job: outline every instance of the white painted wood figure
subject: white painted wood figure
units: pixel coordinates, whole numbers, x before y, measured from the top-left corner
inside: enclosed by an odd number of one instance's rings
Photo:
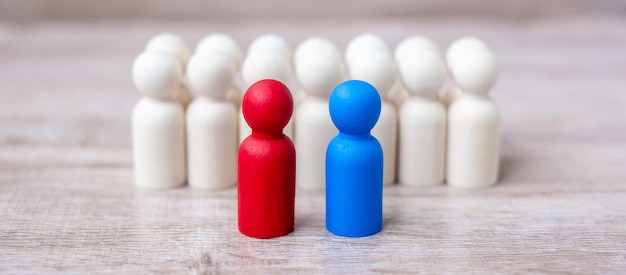
[[[354,58],[348,66],[349,74],[352,79],[362,80],[367,82],[374,86],[380,95],[382,103],[380,116],[378,121],[370,133],[379,140],[383,150],[384,158],[383,185],[389,185],[396,181],[397,134],[397,130],[398,124],[396,108],[388,99],[388,94],[393,87],[396,81],[396,68],[395,63],[389,51],[372,49],[372,51],[364,51],[357,55],[351,54]]]
[[[398,182],[403,185],[414,186],[428,186],[442,183],[444,179],[445,168],[446,110],[442,103],[438,101],[437,96],[446,76],[445,66],[441,57],[432,51],[417,48],[406,52],[398,65],[400,78],[404,88],[410,92],[411,96],[405,100],[399,111]]]
[[[360,57],[364,53],[375,51],[387,52],[387,54],[391,54],[389,49],[387,45],[384,40],[380,37],[374,34],[370,33],[364,33],[357,36],[350,41],[346,48],[345,53],[345,60],[347,67],[350,67],[351,62]]]
[[[258,37],[252,42],[248,48],[247,55],[250,56],[259,54],[264,55],[269,52],[272,53],[278,53],[286,58],[289,68],[289,74],[288,79],[281,81],[289,88],[293,98],[294,108],[300,103],[305,94],[297,86],[297,82],[293,78],[292,72],[293,70],[292,65],[294,61],[294,53],[288,42],[282,37],[276,34],[268,33],[270,34],[265,34]],[[284,130],[286,135],[287,135],[293,139],[292,132],[293,134],[293,117]]]
[[[184,75],[191,53],[190,47],[188,45],[180,36],[170,33],[161,33],[151,38],[146,45],[145,51],[158,51],[167,53],[175,56],[181,64],[182,71]],[[183,78],[173,98],[180,103],[185,109],[191,101],[192,97],[187,86]]]
[[[337,60],[340,67],[342,79],[345,79],[347,76],[346,68],[343,62],[343,57],[338,47],[330,40],[325,38],[319,37],[312,37],[305,40],[299,44],[294,53],[294,64],[297,64],[301,59],[306,58],[308,55],[325,54]],[[303,101],[307,94],[305,90],[300,86],[294,93],[294,105],[297,109],[298,104]]]
[[[194,54],[199,54],[207,51],[211,52],[216,50],[221,52],[225,54],[230,60],[234,62],[236,70],[239,70],[243,61],[243,53],[240,47],[236,41],[231,37],[225,34],[221,33],[214,33],[204,37],[197,45]]]
[[[292,91],[290,83],[292,72],[290,57],[290,49],[288,54],[284,48],[284,45],[278,41],[275,35],[265,35],[254,41],[251,45],[248,51],[248,55],[245,59],[242,65],[241,73],[245,89],[261,79],[275,79],[285,84]],[[251,130],[244,118],[240,107],[239,114],[239,144],[251,134]],[[293,123],[291,119],[284,129],[284,134],[294,139],[293,130]]]
[[[134,109],[132,117],[132,135],[135,181],[136,185],[149,188],[171,188],[185,184],[185,148],[184,111],[181,105],[173,99],[182,78],[182,68],[179,62],[173,55],[155,51],[149,51],[143,53],[136,58],[132,69],[133,81],[138,91],[145,96],[139,101]]]
[[[486,43],[480,39],[472,36],[467,36],[458,39],[453,42],[448,48],[446,52],[446,63],[448,71],[451,73],[451,69],[454,63],[459,57],[471,52],[478,51],[490,51],[490,50]],[[442,90],[442,94],[439,99],[444,103],[447,109],[451,105],[453,101],[460,97],[462,92],[458,85],[453,81],[446,88]]]
[[[292,50],[287,41],[282,37],[278,35],[269,33],[271,34],[265,34],[258,37],[249,45],[247,53],[248,56],[259,54],[264,54],[270,52],[277,52],[286,57],[289,62],[292,62]]]
[[[328,102],[330,94],[335,87],[342,82],[342,61],[334,54],[330,54],[325,50],[307,52],[307,54],[299,56],[295,66],[295,73],[300,85],[307,95],[297,108],[295,114],[295,134],[296,162],[296,182],[298,187],[310,189],[325,189],[325,180],[326,150],[330,141],[338,132],[330,117]]]
[[[240,47],[232,37],[222,33],[214,33],[204,37],[197,45],[195,51],[195,55],[207,51],[213,51],[215,50],[220,51],[227,55],[234,65],[236,71],[240,70],[243,60],[243,53]],[[234,84],[227,94],[227,98],[236,104],[239,109],[240,104],[243,97],[243,92],[236,82]]]
[[[237,180],[237,155],[238,151],[237,134],[237,107],[233,102],[227,99],[227,94],[232,88],[236,72],[234,64],[229,57],[222,52],[216,50],[212,51],[206,50],[195,54],[191,59],[188,66],[187,74],[190,87],[195,97],[187,110],[187,114],[188,180],[189,186],[205,189],[216,189],[234,186]]]
[[[407,55],[410,55],[419,50],[424,50],[429,51],[439,56],[442,56],[441,50],[439,48],[431,39],[423,36],[414,35],[406,38],[399,43],[395,50],[394,55],[395,61],[400,65],[401,61],[406,59]]]
[[[396,47],[394,54],[394,59],[398,67],[404,59],[406,59],[407,55],[417,50],[424,50],[432,52],[440,56],[442,56],[441,50],[439,48],[432,40],[426,37],[422,36],[414,35],[416,36],[411,36],[401,41]],[[410,98],[410,93],[401,85],[396,85],[392,90],[389,95],[390,101],[394,103],[396,107],[400,108],[406,99]]]
[[[299,59],[304,58],[310,54],[320,51],[330,55],[334,58],[341,60],[343,58],[339,49],[332,41],[326,38],[320,37],[312,37],[305,40],[299,44],[295,51],[294,56],[294,63],[299,62]],[[342,68],[344,63],[341,63]]]
[[[500,141],[499,134],[499,111],[495,103],[490,99],[488,95],[497,78],[498,69],[494,55],[490,51],[484,50],[467,51],[456,58],[451,65],[450,71],[455,82],[463,92],[449,107],[448,116],[447,183],[452,186],[466,188],[475,188],[493,185],[497,180],[498,174]]]

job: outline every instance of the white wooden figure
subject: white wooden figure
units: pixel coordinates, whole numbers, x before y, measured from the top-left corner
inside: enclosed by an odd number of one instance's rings
[[[424,50],[429,51],[439,56],[442,56],[441,50],[439,48],[432,40],[426,37],[425,36],[415,36],[411,36],[401,41],[396,48],[394,55],[395,60],[397,64],[401,64],[408,54],[412,54],[416,51],[420,50]]]
[[[338,47],[331,41],[325,38],[321,37],[312,37],[305,40],[299,44],[295,51],[294,56],[294,64],[298,62],[300,59],[305,57],[312,53],[316,53],[320,51],[324,52],[330,55],[334,58],[341,60],[342,58],[341,53]]]
[[[203,38],[196,47],[195,54],[199,54],[206,51],[213,51],[215,50],[220,51],[227,55],[234,64],[235,69],[238,73],[240,69],[243,61],[243,53],[240,47],[232,37],[222,33],[214,33]],[[243,95],[241,88],[235,83],[227,94],[227,98],[236,104],[239,109]]]
[[[237,156],[238,152],[237,133],[237,106],[227,98],[227,92],[232,89],[236,72],[233,62],[223,52],[215,51],[204,51],[196,54],[192,57],[188,65],[187,74],[190,87],[196,97],[188,107],[186,118],[187,123],[188,171],[188,182],[190,186],[205,189],[216,189],[234,186],[237,181]]]
[[[211,52],[216,50],[221,52],[225,54],[230,60],[234,62],[235,69],[239,70],[243,61],[243,53],[240,47],[236,41],[231,37],[225,34],[221,33],[214,33],[204,37],[197,45],[194,54],[200,54],[206,51]]]
[[[291,78],[291,64],[285,57],[285,56],[278,52],[268,52],[266,53],[256,53],[252,55],[248,55],[244,61],[241,72],[244,85],[246,89],[256,82],[263,79],[274,79],[279,81],[289,87],[288,83]],[[239,144],[252,133],[251,129],[245,120],[241,108],[239,109]],[[283,131],[283,133],[293,139],[293,123],[291,119]]]
[[[399,111],[398,182],[403,185],[414,186],[427,186],[443,183],[445,170],[446,110],[442,103],[437,98],[437,94],[442,86],[446,75],[445,66],[441,57],[434,52],[422,49],[414,49],[404,54],[398,65],[400,78],[404,88],[410,92],[411,96],[405,100]]]
[[[161,51],[175,56],[181,64],[182,70],[184,75],[191,53],[191,51],[187,43],[180,37],[171,33],[161,33],[151,38],[146,45],[145,51]],[[191,101],[192,97],[183,79],[176,92],[174,99],[182,104],[183,108],[186,108]]]
[[[374,34],[370,33],[364,33],[352,39],[347,46],[345,52],[345,61],[347,66],[350,67],[351,62],[360,56],[364,53],[375,51],[381,51],[387,54],[391,54],[389,49],[387,45],[384,40],[380,37]]]
[[[269,52],[274,53],[278,53],[287,59],[289,66],[290,74],[288,79],[281,80],[291,91],[293,100],[294,110],[304,96],[304,95],[298,87],[297,89],[297,81],[294,81],[291,74],[294,55],[292,49],[286,40],[282,37],[275,34],[264,34],[255,39],[250,45],[246,55],[251,56],[257,54],[257,53],[262,55]],[[292,121],[285,127],[285,134],[292,138]]]
[[[253,41],[248,48],[247,55],[249,56],[257,54],[264,54],[270,52],[278,52],[284,56],[291,63],[293,54],[291,48],[286,40],[280,36],[273,34],[265,34],[260,36]]]
[[[489,47],[481,39],[470,36],[466,36],[468,37],[463,37],[456,40],[448,47],[446,54],[446,64],[449,72],[453,64],[458,57],[464,55],[465,53],[477,51],[482,50],[490,51]],[[458,88],[456,84],[452,83],[450,86],[442,90],[443,94],[439,97],[446,107],[449,107],[452,103],[455,100],[461,95],[462,91]]]
[[[161,52],[152,51],[143,53],[137,57],[133,65],[132,73],[134,83],[138,91],[144,95],[143,99],[138,102],[134,109],[132,117],[132,129],[133,155],[136,185],[149,188],[171,188],[185,184],[185,148],[184,111],[181,105],[172,99],[182,79],[182,69],[178,60],[172,55]]]
[[[187,43],[179,36],[172,33],[166,33],[161,33],[151,38],[147,43],[145,49],[147,51],[162,51],[174,55],[179,61],[184,71],[191,56],[191,51]]]
[[[455,82],[463,92],[460,97],[453,102],[448,111],[447,183],[452,186],[466,188],[475,188],[493,185],[497,180],[498,174],[500,141],[499,136],[499,111],[496,105],[488,96],[490,90],[497,81],[498,69],[495,58],[491,52],[486,50],[475,50],[458,56],[451,65],[450,71]]]
[[[378,139],[382,147],[384,156],[383,185],[390,185],[396,181],[397,132],[398,124],[396,108],[388,99],[388,94],[393,87],[396,81],[396,68],[394,60],[388,52],[378,50],[374,50],[370,52],[363,51],[360,55],[356,55],[348,67],[349,74],[352,79],[362,80],[367,82],[374,86],[379,93],[382,101],[380,117],[377,123],[372,130],[371,134]]]
[[[490,50],[486,43],[480,39],[476,37],[470,36],[466,36],[453,41],[448,48],[446,52],[446,64],[450,70],[451,66],[455,61],[458,58],[465,55],[467,52],[471,52],[477,50]]]
[[[302,59],[312,54],[315,55],[319,54],[323,54],[327,55],[331,58],[335,59],[340,67],[342,79],[346,79],[347,75],[346,69],[343,63],[343,58],[341,53],[338,47],[331,41],[325,38],[319,37],[314,37],[307,39],[299,44],[294,54],[294,64],[296,64]],[[294,102],[296,109],[299,103],[303,101],[307,94],[301,86],[294,94]]]
[[[342,82],[342,60],[326,51],[312,52],[298,57],[298,61],[295,65],[295,73],[300,85],[307,94],[296,110],[295,115],[295,134],[296,162],[296,182],[298,187],[309,189],[325,189],[325,180],[326,150],[330,141],[338,132],[330,117],[328,102],[330,94],[335,87]]]
[[[411,36],[401,41],[397,46],[394,53],[394,58],[397,66],[399,66],[406,57],[408,53],[409,54],[418,50],[425,50],[430,51],[440,56],[442,56],[441,50],[439,48],[432,40],[428,38],[423,36],[416,36]],[[405,100],[409,98],[410,94],[402,85],[397,85],[389,94],[390,101],[394,103],[398,108],[403,104]]]

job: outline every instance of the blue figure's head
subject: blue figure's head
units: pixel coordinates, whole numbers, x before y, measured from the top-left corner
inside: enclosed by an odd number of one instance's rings
[[[377,91],[373,86],[366,82],[358,80],[350,80],[340,84],[335,88],[330,96],[329,103],[329,110],[333,122],[340,132],[348,134],[368,134],[378,121],[381,110],[381,98]]]

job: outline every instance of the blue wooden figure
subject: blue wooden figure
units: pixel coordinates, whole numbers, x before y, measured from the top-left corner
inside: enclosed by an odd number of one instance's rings
[[[330,97],[329,104],[330,114],[333,122],[339,131],[338,135],[332,139],[328,146],[326,154],[326,225],[328,230],[337,235],[349,237],[358,237],[371,235],[380,231],[382,227],[383,158],[383,153],[380,143],[369,133],[379,119],[381,108],[381,98],[375,88],[366,82],[357,80],[351,80],[342,83],[335,88]]]

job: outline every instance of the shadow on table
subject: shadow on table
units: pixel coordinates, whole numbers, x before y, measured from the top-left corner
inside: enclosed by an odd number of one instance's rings
[[[497,184],[505,184],[512,181],[515,177],[516,171],[520,170],[519,168],[522,163],[520,159],[510,155],[502,155],[500,159],[499,167]]]

